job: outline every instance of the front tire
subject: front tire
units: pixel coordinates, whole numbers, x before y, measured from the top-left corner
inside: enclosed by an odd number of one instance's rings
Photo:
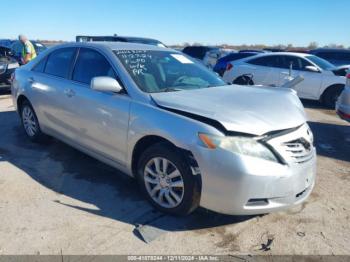
[[[139,184],[147,199],[160,211],[174,215],[187,215],[196,209],[199,205],[200,193],[200,184],[198,178],[192,174],[191,167],[183,154],[176,147],[163,143],[159,143],[150,147],[143,152],[138,162],[137,173],[137,177]]]
[[[323,98],[322,101],[325,106],[332,109],[335,109],[336,102],[344,88],[344,86],[338,85],[336,86],[332,86],[327,88],[322,97]]]
[[[25,101],[20,105],[20,110],[21,122],[27,136],[31,141],[36,142],[42,142],[45,140],[46,136],[47,135],[43,134],[40,128],[38,120],[34,110],[29,101]]]

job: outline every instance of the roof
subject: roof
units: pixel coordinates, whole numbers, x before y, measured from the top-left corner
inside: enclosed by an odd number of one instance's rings
[[[145,40],[157,42],[161,42],[159,40],[151,38],[143,37],[128,36],[110,35],[99,35],[95,36],[89,35],[77,35],[76,38],[79,37],[96,38],[104,38],[117,39],[115,40],[122,39],[140,40]]]
[[[271,56],[280,55],[293,56],[304,57],[312,55],[313,54],[305,53],[289,52],[273,52],[269,53],[260,53],[255,56],[260,56],[258,57],[266,56]]]
[[[337,48],[320,48],[316,49],[310,50],[310,53],[322,51],[323,52],[350,52],[350,50],[349,49]]]
[[[108,42],[103,41],[99,42],[73,42],[60,45],[54,47],[65,46],[70,46],[85,47],[83,46],[90,47],[101,47],[108,48],[114,50],[155,50],[162,51],[166,50],[173,51],[177,52],[177,51],[167,48],[152,45],[135,43],[125,42]]]

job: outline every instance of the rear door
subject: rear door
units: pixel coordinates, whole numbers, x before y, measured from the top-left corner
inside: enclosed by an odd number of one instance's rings
[[[126,158],[127,137],[129,117],[130,98],[125,92],[118,94],[110,92],[103,92],[90,89],[91,78],[99,76],[107,76],[112,77],[120,81],[109,60],[98,50],[87,48],[81,48],[78,55],[72,75],[72,90],[73,96],[69,98],[70,105],[73,116],[73,122],[76,126],[77,136],[77,140],[80,145],[120,164],[125,164]]]
[[[241,66],[240,70],[244,73],[253,74],[253,80],[254,84],[258,85],[273,86],[277,86],[278,84],[281,68],[279,68],[279,59],[277,55],[269,55],[265,56],[249,59],[251,60],[246,61],[246,64]]]
[[[41,127],[51,133],[53,133],[68,139],[74,139],[75,135],[75,128],[72,122],[72,113],[69,104],[67,104],[67,92],[72,84],[69,78],[70,73],[77,49],[72,47],[67,47],[54,51],[44,58],[32,69],[33,73],[32,76],[28,80],[31,84],[33,92],[32,98],[36,112],[38,116]]]

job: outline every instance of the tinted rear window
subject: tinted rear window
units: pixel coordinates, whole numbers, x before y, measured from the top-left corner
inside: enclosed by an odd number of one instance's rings
[[[71,64],[75,54],[76,50],[75,48],[63,48],[58,50],[57,50],[50,54],[47,61],[45,69],[45,73],[60,77],[67,78],[69,73]]]
[[[241,59],[255,55],[257,54],[247,53],[232,53],[234,54],[230,54],[224,57],[219,59],[221,61],[233,61]]]
[[[43,72],[44,70],[47,58],[46,56],[45,58],[44,58],[38,63],[34,66],[32,70],[36,72]]]
[[[272,67],[280,67],[280,64],[278,56],[262,56],[264,57],[260,57],[253,59],[252,59],[246,62],[248,63],[261,66]]]

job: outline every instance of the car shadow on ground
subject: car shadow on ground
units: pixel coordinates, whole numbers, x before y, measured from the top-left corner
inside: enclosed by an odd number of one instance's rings
[[[193,230],[211,228],[241,222],[252,218],[254,216],[231,216],[214,213],[200,208],[187,217],[173,217],[156,211],[145,199],[141,194],[135,180],[113,168],[102,163],[86,155],[59,141],[52,139],[46,144],[35,144],[29,141],[20,125],[19,118],[14,111],[0,113],[0,122],[7,125],[0,125],[0,133],[4,135],[0,136],[0,161],[6,161],[20,169],[42,185],[58,193],[58,197],[53,202],[97,215],[117,220],[137,226],[149,225],[162,231],[174,231]],[[69,202],[59,195],[64,195],[84,203],[91,204],[97,208],[88,208],[84,205]]]
[[[315,143],[317,150],[317,154],[323,156],[344,161],[350,162],[350,126],[344,121],[344,125],[340,125],[333,123],[325,123],[310,121],[309,124],[314,134],[315,139]],[[324,113],[330,115],[336,115],[335,110],[328,108],[318,101],[310,100],[304,100],[303,98],[302,102],[305,108],[318,109]]]
[[[318,109],[333,110],[329,108],[328,108],[319,101],[315,100],[313,100],[301,99],[301,101],[304,107],[307,108],[314,109]]]
[[[10,95],[11,93],[11,91],[10,86],[6,85],[4,85],[0,84],[0,96],[5,95]]]
[[[314,122],[310,121],[312,122],[308,122],[310,127],[313,131],[315,143],[317,150],[317,154],[323,156],[344,161],[350,162],[350,125],[341,125],[326,123]]]

